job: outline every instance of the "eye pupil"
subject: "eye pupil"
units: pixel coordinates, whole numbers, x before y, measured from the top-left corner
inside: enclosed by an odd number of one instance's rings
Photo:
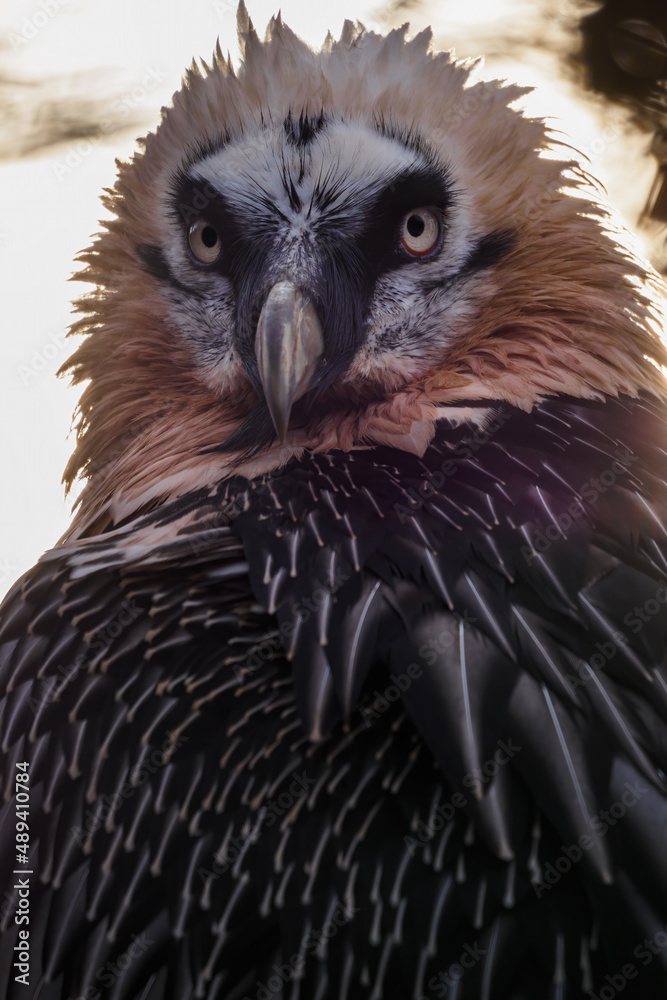
[[[191,226],[188,233],[188,241],[191,254],[198,263],[206,265],[213,264],[221,257],[222,248],[220,235],[217,229],[203,218],[198,218]]]
[[[414,209],[403,216],[400,243],[400,247],[405,258],[429,260],[441,249],[443,237],[443,224],[441,214],[438,209],[425,206]]]
[[[423,234],[425,227],[425,223],[422,217],[417,215],[411,215],[407,222],[407,232],[414,238],[418,238]]]
[[[202,241],[206,247],[211,248],[216,245],[218,238],[217,231],[211,226],[205,226],[201,232],[201,237]]]

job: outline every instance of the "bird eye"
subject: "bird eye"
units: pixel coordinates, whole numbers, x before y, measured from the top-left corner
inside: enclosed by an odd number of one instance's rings
[[[215,262],[219,257],[222,249],[220,237],[217,230],[204,219],[200,218],[193,223],[188,232],[188,242],[191,251],[196,260],[203,264],[210,264]]]
[[[441,218],[434,210],[427,208],[418,208],[411,211],[403,218],[401,240],[401,247],[411,258],[424,258],[429,257],[439,250],[442,242],[443,228]]]

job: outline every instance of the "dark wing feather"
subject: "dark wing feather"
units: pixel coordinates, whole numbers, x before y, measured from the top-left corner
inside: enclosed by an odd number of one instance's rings
[[[186,497],[113,533],[49,552],[5,600],[0,628],[0,734],[2,738],[2,858],[14,858],[16,761],[31,761],[31,987],[40,1000],[85,996],[117,1000],[429,998],[448,995],[460,1000],[574,1000],[603,985],[667,919],[665,762],[667,757],[666,603],[656,599],[667,565],[667,458],[659,446],[667,429],[664,409],[650,400],[591,402],[560,399],[525,414],[501,407],[487,432],[441,427],[422,459],[385,448],[304,457],[250,483],[239,478]],[[4,863],[0,991],[11,1000],[31,995],[13,977],[15,878]],[[655,955],[623,995],[664,995],[667,951]],[[581,857],[562,873],[564,849]],[[607,812],[630,798],[621,818]]]

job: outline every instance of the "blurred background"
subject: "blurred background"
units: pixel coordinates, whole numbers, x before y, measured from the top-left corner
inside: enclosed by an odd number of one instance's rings
[[[67,525],[76,492],[66,499],[60,478],[73,444],[68,435],[78,392],[54,375],[76,345],[64,338],[71,319],[70,301],[87,290],[73,279],[75,254],[87,247],[103,215],[98,195],[115,181],[115,159],[131,156],[136,138],[154,126],[193,57],[209,58],[219,35],[223,50],[236,55],[236,0],[3,0],[0,16],[0,422],[0,594],[61,536]],[[328,29],[338,35],[347,16],[381,32],[409,20],[413,34],[431,23],[437,48],[454,49],[460,58],[485,54],[488,74],[535,86],[525,103],[528,112],[545,116],[580,149],[644,252],[659,270],[667,271],[664,243],[667,218],[667,5],[663,0],[474,0],[402,0],[386,6],[370,0],[329,0],[325,6],[280,0],[284,20],[309,43],[319,47]],[[249,12],[261,33],[279,0],[247,0]]]

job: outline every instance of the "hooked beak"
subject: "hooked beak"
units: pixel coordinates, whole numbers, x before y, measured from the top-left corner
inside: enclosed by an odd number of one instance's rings
[[[323,349],[322,330],[313,305],[293,283],[279,280],[272,288],[260,314],[255,341],[255,351],[262,385],[267,403],[279,440],[285,442],[293,403],[307,391]]]

